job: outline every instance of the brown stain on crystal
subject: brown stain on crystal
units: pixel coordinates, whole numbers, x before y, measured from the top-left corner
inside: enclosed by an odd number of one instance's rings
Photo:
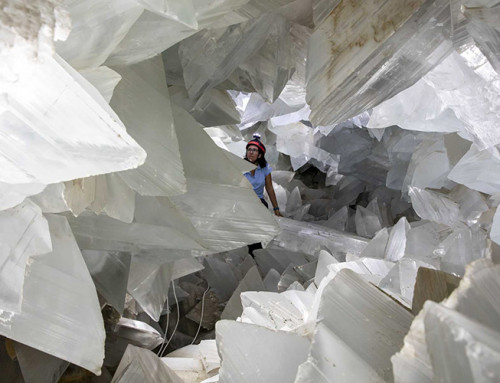
[[[398,30],[420,7],[424,2],[424,0],[418,0],[402,2],[401,3],[394,1],[391,5],[398,10],[391,12],[381,12],[373,17],[374,19],[370,26],[371,28],[370,32],[364,31],[347,44],[340,46],[335,42],[336,32],[339,27],[341,19],[348,9],[355,10],[359,8],[362,13],[361,17],[369,17],[363,7],[363,1],[359,0],[343,0],[332,10],[327,19],[331,25],[332,34],[329,38],[332,61],[338,56],[345,52],[358,48],[364,47],[369,41],[373,41],[378,44],[382,43]],[[326,74],[328,81],[332,78],[335,72],[335,64],[328,69]],[[338,35],[342,36],[342,30]]]

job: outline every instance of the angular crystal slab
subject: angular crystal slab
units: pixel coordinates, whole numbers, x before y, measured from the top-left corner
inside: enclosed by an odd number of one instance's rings
[[[23,202],[25,198],[34,195],[38,194],[43,191],[46,187],[46,185],[40,184],[13,184],[0,182],[0,211],[11,208]]]
[[[0,306],[1,310],[18,313],[22,310],[23,287],[27,263],[30,257],[49,253],[53,249],[48,224],[39,207],[29,200],[25,200],[24,202],[13,208],[0,212]]]
[[[83,2],[71,1],[64,2],[71,17],[71,31],[67,39],[62,42],[56,42],[56,51],[69,63],[76,69],[94,68],[101,65],[124,37],[145,9],[133,0],[113,0],[103,3],[97,0]]]
[[[259,326],[226,320],[217,322],[216,331],[216,336],[218,348],[222,361],[219,373],[219,382],[252,382],[256,383],[279,382],[293,382],[298,366],[306,359],[310,342],[307,338],[295,334],[282,331],[275,331]],[[262,340],[256,343],[256,339]]]
[[[452,227],[453,227],[458,223],[459,213],[459,205],[449,198],[446,195],[410,186],[409,193],[412,203],[412,205],[416,212],[422,219],[431,221]]]
[[[122,80],[115,89],[111,105],[127,126],[130,134],[138,140],[148,153],[146,161],[140,168],[120,173],[120,177],[133,189],[142,195],[157,196],[167,196],[181,194],[186,191],[185,180],[179,150],[165,77],[163,63],[160,56],[132,66],[113,68],[122,76]],[[169,164],[168,168],[165,164]]]
[[[143,163],[146,155],[143,149],[128,135],[123,124],[99,93],[77,72],[59,57],[46,57],[42,62],[34,64],[31,71],[21,76],[15,84],[4,92],[0,108],[0,123],[5,134],[2,140],[0,181],[10,183],[52,183],[133,168]],[[67,129],[69,123],[72,129]]]
[[[327,381],[343,380],[380,382],[393,380],[390,358],[403,345],[403,338],[407,332],[413,319],[413,315],[371,284],[350,270],[341,270],[334,278],[327,282],[321,293],[316,326],[307,365],[302,365],[295,383],[303,383],[311,381],[309,375],[315,371]]]
[[[119,313],[123,313],[127,288],[127,283],[130,267],[131,255],[127,253],[87,250],[83,250],[82,254],[88,269],[99,293],[104,297],[106,301],[116,309]]]
[[[311,120],[315,125],[328,125],[344,121],[370,108],[391,97],[412,84],[430,70],[451,52],[450,33],[450,10],[448,1],[428,2],[421,0],[416,2],[402,4],[398,1],[348,2],[343,1],[338,4],[311,36],[307,64],[307,100],[312,109]]]
[[[57,383],[69,365],[69,362],[60,359],[51,355],[17,342],[14,345],[16,356],[20,366],[23,376],[25,382],[42,383],[42,382],[53,383]]]
[[[0,333],[14,340],[87,369],[99,375],[104,356],[104,342],[105,334],[102,316],[95,288],[69,226],[65,218],[53,215],[47,215],[52,243],[52,253],[33,257],[27,267],[23,290],[21,313],[0,310]],[[76,333],[75,328],[79,329]]]
[[[127,383],[140,382],[149,383],[160,382],[183,383],[182,379],[178,376],[154,353],[150,351],[130,344],[127,348],[122,358],[113,378],[112,383]]]
[[[277,217],[277,221],[281,229],[281,233],[271,242],[271,246],[280,249],[284,249],[295,252],[301,252],[313,256],[322,249],[326,249],[332,254],[344,253],[360,254],[368,243],[368,240],[357,236],[331,229],[321,225],[316,225],[311,223],[295,221],[282,217]]]

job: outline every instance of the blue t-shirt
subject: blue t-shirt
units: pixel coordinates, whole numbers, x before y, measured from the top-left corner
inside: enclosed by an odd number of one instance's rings
[[[265,177],[271,173],[272,169],[267,163],[266,167],[262,168],[259,166],[255,169],[255,173],[253,177],[251,172],[244,173],[245,176],[253,186],[253,189],[259,198],[263,198],[263,195],[265,183]]]

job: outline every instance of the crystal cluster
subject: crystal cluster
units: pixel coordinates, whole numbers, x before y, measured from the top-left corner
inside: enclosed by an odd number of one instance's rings
[[[500,380],[500,330],[500,209],[499,3],[495,1],[225,0],[35,0],[11,0],[0,7],[0,368],[6,381],[180,382],[479,382]],[[265,146],[281,218],[263,206],[243,174],[257,166],[244,160],[246,143],[257,133]],[[250,254],[247,244],[263,244]]]

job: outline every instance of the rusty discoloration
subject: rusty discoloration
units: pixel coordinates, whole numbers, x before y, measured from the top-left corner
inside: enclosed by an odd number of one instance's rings
[[[337,61],[345,61],[350,54],[354,58],[360,55],[368,56],[375,49],[401,28],[426,0],[400,1],[401,0],[386,1],[378,0],[370,2],[359,0],[342,0],[332,11],[326,20],[325,30],[330,44],[329,48],[332,60],[326,73],[328,80],[332,79],[336,71]],[[369,42],[375,48],[363,53],[362,50]]]

